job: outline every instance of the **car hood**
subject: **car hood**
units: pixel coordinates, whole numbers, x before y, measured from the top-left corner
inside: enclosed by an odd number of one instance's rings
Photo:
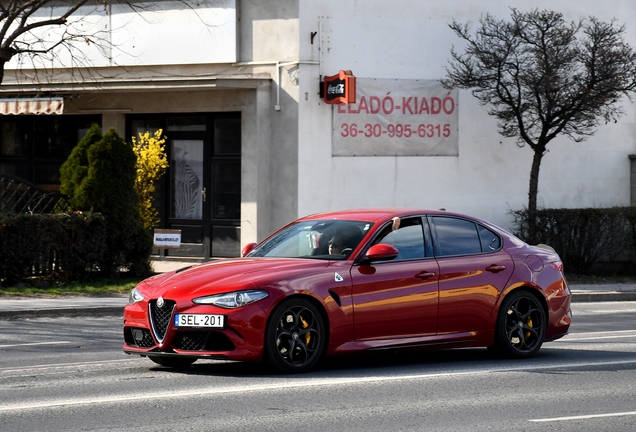
[[[316,270],[329,266],[329,261],[308,259],[243,258],[224,259],[196,265],[168,273],[155,276],[145,280],[146,292],[153,297],[161,296],[176,299],[182,296],[193,297],[247,289],[261,288],[275,278],[289,278],[292,273]]]

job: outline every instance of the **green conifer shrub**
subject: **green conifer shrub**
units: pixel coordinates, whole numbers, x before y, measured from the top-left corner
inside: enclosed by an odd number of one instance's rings
[[[86,202],[85,197],[80,193],[76,193],[76,191],[88,174],[89,165],[88,158],[88,150],[90,146],[101,140],[102,136],[100,128],[97,124],[92,124],[86,134],[73,150],[67,159],[62,165],[60,169],[60,192],[70,198],[72,208],[79,210],[90,210],[90,204]]]
[[[85,177],[83,173],[83,168],[67,169],[70,174],[61,178],[65,191],[73,191],[71,202],[75,204],[77,210],[87,210],[100,213],[105,217],[108,229],[107,250],[103,273],[108,277],[116,276],[122,268],[127,268],[134,276],[147,276],[150,272],[149,258],[152,247],[151,235],[142,225],[137,207],[138,197],[135,190],[136,158],[131,144],[126,143],[112,128],[98,140],[95,131],[91,127],[90,138],[83,140],[77,146],[82,148],[75,154],[76,161],[69,162],[69,166],[84,167],[82,156],[86,143],[92,142],[85,150],[87,165]]]

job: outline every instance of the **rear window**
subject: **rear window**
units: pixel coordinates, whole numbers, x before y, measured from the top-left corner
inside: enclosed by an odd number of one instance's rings
[[[493,252],[501,249],[502,245],[502,240],[500,236],[493,231],[481,225],[471,221],[463,219],[448,217],[433,217],[434,224],[436,232],[435,247],[435,256],[454,256],[475,254]]]

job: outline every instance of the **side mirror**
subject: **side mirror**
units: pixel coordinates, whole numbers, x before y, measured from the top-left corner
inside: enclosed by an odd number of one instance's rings
[[[396,248],[390,245],[381,243],[371,247],[365,254],[365,259],[369,261],[388,260],[394,259],[398,256],[399,252]]]
[[[248,254],[256,247],[257,243],[253,242],[246,245],[245,245],[241,252],[241,257],[245,257]]]

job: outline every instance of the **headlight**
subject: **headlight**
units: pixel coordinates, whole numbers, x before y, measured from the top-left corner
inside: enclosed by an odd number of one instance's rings
[[[196,304],[209,304],[225,308],[238,308],[265,298],[269,295],[266,291],[260,290],[249,290],[247,291],[243,291],[221,294],[197,298],[191,300]]]
[[[131,304],[142,301],[144,298],[142,294],[136,289],[138,288],[133,288],[130,293],[128,303]]]

